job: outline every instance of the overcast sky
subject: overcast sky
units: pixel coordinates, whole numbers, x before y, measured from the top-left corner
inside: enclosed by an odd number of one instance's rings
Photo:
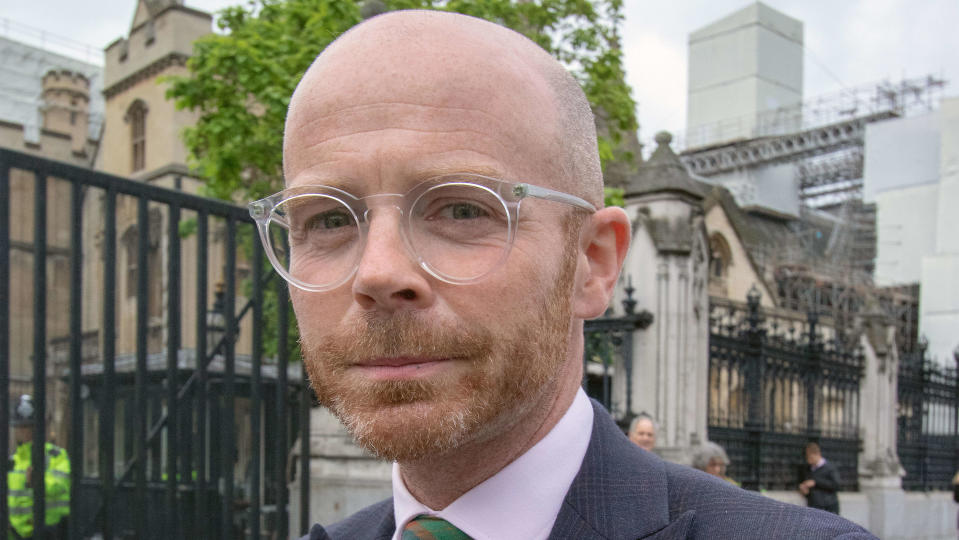
[[[766,4],[804,22],[805,37],[804,94],[808,98],[887,79],[894,81],[933,74],[951,81],[944,93],[951,96],[959,95],[959,0],[765,0]],[[640,138],[648,142],[658,130],[683,131],[685,124],[688,34],[751,3],[746,0],[626,0],[626,20],[622,31],[627,75],[639,107]],[[136,0],[0,0],[0,36],[55,47],[87,60],[102,63],[100,49],[128,31]],[[211,12],[243,0],[186,0],[186,5]]]

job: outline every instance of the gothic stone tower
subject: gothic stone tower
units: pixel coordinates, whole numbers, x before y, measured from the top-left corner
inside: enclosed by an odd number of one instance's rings
[[[187,74],[185,64],[190,55],[195,40],[211,32],[211,15],[185,7],[180,0],[139,0],[128,36],[115,40],[105,49],[104,94],[106,101],[104,138],[97,169],[117,175],[128,176],[169,187],[175,187],[173,178],[190,176],[186,163],[186,150],[180,139],[181,130],[195,122],[195,115],[188,111],[178,111],[165,96],[166,85],[158,82],[159,76]]]
[[[165,95],[168,85],[161,81],[164,76],[188,74],[186,62],[192,51],[194,41],[211,32],[212,15],[183,6],[182,0],[138,0],[128,35],[117,39],[105,48],[104,87],[105,106],[103,138],[95,165],[97,170],[162,187],[195,193],[201,182],[187,166],[187,151],[181,139],[182,130],[196,122],[196,114],[178,109]],[[148,223],[138,223],[136,198],[120,195],[116,202],[116,269],[117,355],[127,354],[135,351],[137,251],[138,227],[149,228],[148,267],[148,351],[158,353],[165,345],[166,336],[167,248],[167,209],[150,207]],[[103,250],[104,212],[104,192],[98,190],[85,200],[85,233],[98,253]],[[96,297],[103,285],[103,257],[85,257],[84,284]],[[195,308],[184,306],[181,318],[182,343],[194,342]],[[222,244],[211,244],[210,284],[222,279]],[[99,328],[102,316],[98,305],[92,302],[85,306],[84,320],[86,328]],[[195,267],[195,238],[186,238],[182,244],[183,268]],[[195,280],[183,278],[180,293],[183,298],[195,298]]]
[[[89,118],[88,114],[90,99],[90,81],[82,74],[63,69],[48,71],[43,78],[43,130],[69,135],[71,143],[71,151],[77,155],[86,155]]]

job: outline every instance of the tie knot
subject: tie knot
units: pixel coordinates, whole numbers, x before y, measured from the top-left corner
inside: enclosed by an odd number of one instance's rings
[[[408,522],[403,531],[402,540],[470,540],[470,537],[449,522],[443,519],[424,515],[421,515]]]

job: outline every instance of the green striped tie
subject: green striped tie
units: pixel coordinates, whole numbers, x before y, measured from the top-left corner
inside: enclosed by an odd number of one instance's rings
[[[447,521],[439,518],[422,515],[410,521],[404,528],[402,536],[402,540],[470,540],[470,537]]]

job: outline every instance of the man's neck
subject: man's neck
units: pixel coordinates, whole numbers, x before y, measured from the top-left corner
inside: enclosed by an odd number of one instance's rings
[[[578,386],[575,378],[565,377],[566,373],[561,373],[558,379],[573,382],[545,395],[533,403],[525,416],[510,428],[502,431],[503,435],[491,439],[478,441],[456,449],[442,456],[413,462],[404,462],[399,464],[402,477],[407,490],[421,503],[434,510],[441,510],[471,489],[497,473],[527,451],[549,433],[566,412],[575,397]]]

